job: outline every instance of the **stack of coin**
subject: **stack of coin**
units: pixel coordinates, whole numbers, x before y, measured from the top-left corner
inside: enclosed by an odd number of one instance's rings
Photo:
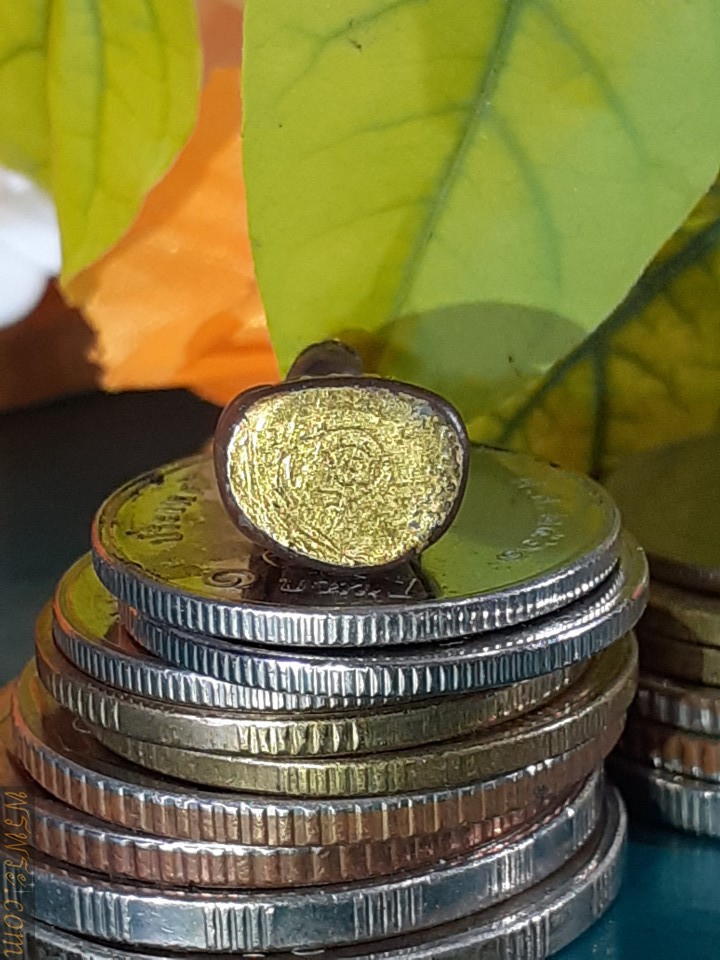
[[[611,497],[588,479],[560,471],[524,456],[480,448],[471,450],[466,497],[449,530],[417,560],[374,574],[340,573],[296,565],[253,547],[234,527],[222,505],[209,457],[182,460],[140,477],[114,493],[99,510],[92,530],[92,552],[66,572],[38,622],[35,660],[2,696],[3,780],[34,796],[32,924],[27,955],[57,960],[164,957],[175,952],[399,960],[481,957],[543,958],[570,942],[607,909],[618,888],[625,831],[623,802],[603,780],[602,763],[619,738],[636,685],[636,645],[632,630],[644,608],[647,573],[643,551],[622,529]],[[6,866],[6,884],[20,896],[15,876]]]
[[[651,580],[648,610],[638,626],[641,671],[639,689],[614,767],[634,808],[689,832],[720,837],[720,510],[717,503],[720,486],[720,434],[692,439],[627,459],[616,471],[607,484],[617,500],[626,521],[648,552]]]

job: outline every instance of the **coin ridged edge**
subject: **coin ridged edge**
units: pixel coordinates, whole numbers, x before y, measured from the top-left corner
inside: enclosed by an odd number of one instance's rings
[[[720,689],[695,685],[685,685],[661,676],[646,673],[640,675],[638,691],[634,707],[638,714],[649,719],[685,730],[720,738]]]
[[[567,668],[561,675],[549,674],[515,685],[457,699],[405,705],[401,708],[347,715],[292,716],[213,712],[209,716],[196,710],[184,713],[171,705],[117,691],[82,674],[58,651],[48,656],[42,649],[47,640],[39,634],[36,643],[38,676],[55,700],[89,725],[129,736],[181,748],[266,756],[322,756],[403,749],[466,735],[522,715],[561,693],[582,674],[583,664]],[[64,658],[65,663],[54,663],[55,656]]]
[[[513,585],[490,595],[439,601],[422,601],[401,607],[393,605],[363,609],[359,607],[273,610],[267,604],[248,602],[227,603],[182,593],[178,589],[155,582],[145,575],[133,564],[111,556],[103,543],[101,528],[108,505],[127,488],[120,488],[98,511],[92,525],[92,549],[96,573],[108,590],[120,600],[151,618],[193,632],[280,646],[372,646],[420,643],[454,638],[509,627],[545,615],[585,595],[605,580],[616,564],[620,531],[620,514],[613,508],[612,521],[604,539],[582,559],[524,585]],[[588,487],[589,495],[600,496],[600,490]]]
[[[720,785],[713,784],[650,767],[616,753],[611,758],[609,769],[622,791],[632,813],[641,815],[649,814],[654,818],[688,832],[703,836],[720,838]]]
[[[482,780],[466,787],[379,798],[343,798],[310,802],[244,795],[214,794],[159,780],[157,787],[149,780],[139,785],[87,767],[49,748],[27,725],[15,697],[12,707],[15,753],[28,774],[52,795],[75,808],[109,822],[173,838],[281,846],[330,845],[421,834],[455,827],[458,823],[487,820],[508,810],[523,808],[539,797],[564,791],[584,777],[609,753],[620,737],[624,720],[564,756],[545,758],[530,769],[520,769],[494,780]]]
[[[720,740],[700,734],[695,734],[638,716],[634,712],[629,716],[620,746],[621,752],[639,761],[667,771],[698,779],[720,783]]]
[[[616,791],[610,790],[606,799],[606,813],[596,841],[592,842],[547,881],[467,921],[433,928],[425,933],[389,943],[376,943],[349,949],[314,951],[317,960],[439,960],[497,960],[498,956],[521,957],[525,960],[544,960],[572,942],[605,913],[616,897],[620,886],[627,830],[627,820],[622,802]],[[110,946],[84,940],[36,922],[28,933],[33,960],[131,960],[135,955]],[[154,952],[146,960],[178,960],[170,955],[160,955]],[[296,960],[297,954],[276,954],[278,960]],[[218,955],[206,955],[207,960],[222,960]],[[200,960],[195,955],[187,960]]]
[[[477,778],[498,776],[518,765],[532,765],[547,756],[557,756],[594,737],[625,712],[635,694],[637,671],[637,646],[630,634],[591,663],[578,689],[571,687],[563,695],[528,715],[475,736],[400,752],[332,758],[268,758],[192,751],[134,739],[96,728],[92,733],[110,749],[133,762],[164,774],[224,789],[240,789],[263,793],[310,797],[382,795],[465,784]]]
[[[209,951],[275,950],[357,943],[399,935],[468,916],[548,878],[589,841],[600,821],[604,795],[603,779],[596,774],[588,779],[572,802],[527,830],[492,846],[427,871],[410,873],[389,880],[286,892],[259,893],[223,892],[216,894],[150,889],[109,882],[72,870],[62,869],[38,856],[34,864],[34,918],[86,936],[139,946]]]

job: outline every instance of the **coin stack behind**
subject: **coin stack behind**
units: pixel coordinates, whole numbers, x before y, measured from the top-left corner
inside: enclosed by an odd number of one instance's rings
[[[720,837],[720,512],[717,493],[720,488],[720,435],[710,435],[673,445],[628,459],[611,478],[608,486],[616,497],[626,521],[648,552],[652,578],[648,610],[638,627],[641,670],[639,690],[613,767],[634,808],[692,833]]]
[[[0,719],[13,753],[2,756],[5,783],[35,784],[33,925],[28,956],[63,958],[161,957],[172,951],[288,956],[317,951],[328,960],[548,956],[575,938],[609,906],[618,888],[625,829],[623,802],[603,782],[602,763],[620,736],[636,682],[636,643],[631,631],[643,609],[647,576],[643,551],[620,528],[616,506],[596,484],[521,456],[478,448],[472,451],[466,499],[448,532],[417,561],[376,576],[338,575],[297,567],[254,549],[232,526],[220,502],[211,463],[202,457],[171,464],[121,487],[100,509],[93,528],[93,553],[67,571],[37,626],[36,659],[3,697]]]

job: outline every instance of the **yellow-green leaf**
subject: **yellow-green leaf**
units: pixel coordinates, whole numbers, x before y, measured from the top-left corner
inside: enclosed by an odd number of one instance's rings
[[[424,383],[437,355],[454,350],[453,375],[487,393],[512,390],[548,366],[596,327],[624,296],[651,257],[707,189],[716,171],[720,138],[720,19],[717,0],[334,0],[325,3],[247,0],[245,28],[245,169],[254,257],[272,334],[283,366],[310,340],[341,335],[362,346],[391,373],[395,357],[402,356],[406,376]],[[485,341],[486,323],[494,304],[521,307],[522,329],[496,322]],[[442,320],[453,310],[452,342]],[[532,345],[542,338],[541,365]]]
[[[545,458],[592,473],[603,473],[621,455],[720,428],[720,185],[716,184],[659,254],[624,301],[598,330],[529,390],[520,402],[477,418],[470,426],[474,438],[528,449]]]
[[[200,50],[193,0],[113,0],[112,4],[90,0],[2,0],[0,7],[0,162],[31,174],[49,187],[57,205],[63,244],[63,272],[68,277],[99,256],[118,239],[133,220],[148,190],[164,174],[191,130],[196,116],[200,69]]]

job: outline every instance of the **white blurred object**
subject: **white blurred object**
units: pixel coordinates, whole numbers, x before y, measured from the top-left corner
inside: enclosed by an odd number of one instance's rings
[[[25,316],[39,302],[49,278],[59,273],[61,262],[60,236],[54,204],[47,194],[24,176],[0,167],[0,327],[9,325]]]

